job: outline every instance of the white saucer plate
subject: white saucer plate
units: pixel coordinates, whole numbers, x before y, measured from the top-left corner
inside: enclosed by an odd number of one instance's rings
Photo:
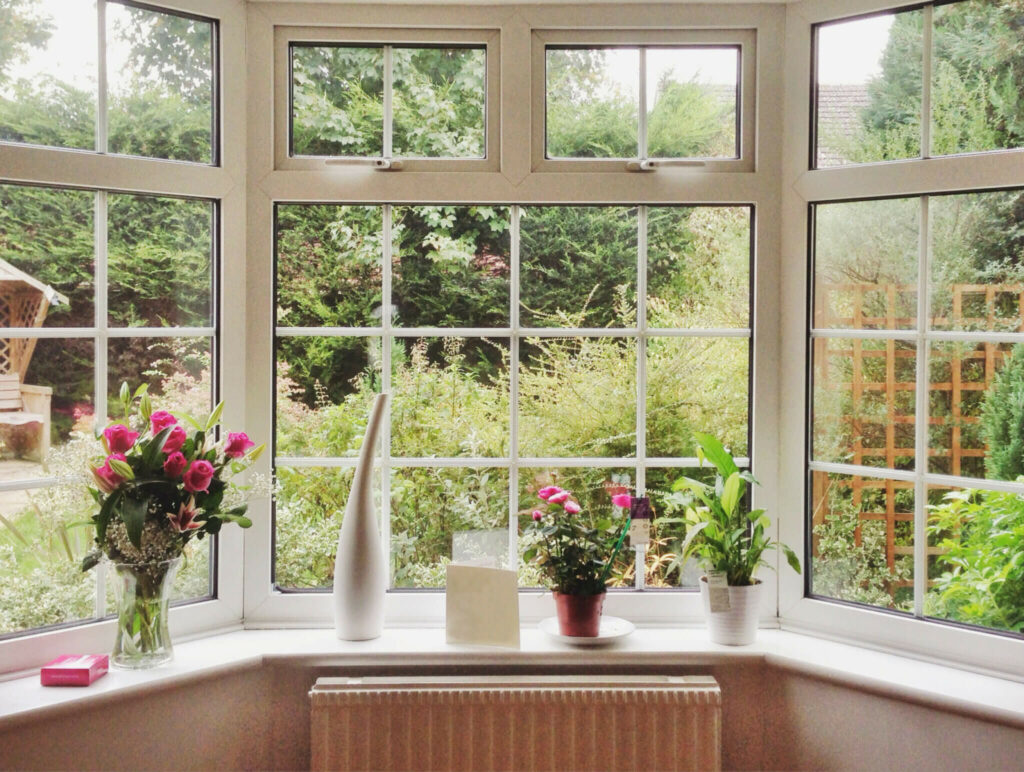
[[[539,629],[553,639],[576,646],[601,646],[613,643],[627,636],[635,630],[635,625],[627,620],[612,616],[602,615],[598,635],[594,637],[588,637],[566,636],[559,633],[559,627],[557,617],[549,617],[542,620],[538,625]]]

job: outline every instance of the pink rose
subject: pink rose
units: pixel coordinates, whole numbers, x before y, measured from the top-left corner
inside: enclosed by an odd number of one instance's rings
[[[567,491],[563,490],[558,490],[557,492],[549,496],[547,500],[550,503],[557,504],[561,504],[565,502],[569,499],[571,494]]]
[[[167,477],[175,480],[180,478],[187,464],[187,462],[183,454],[179,452],[173,452],[168,456],[163,465],[164,472]]]
[[[164,443],[163,452],[169,454],[179,450],[184,444],[186,437],[186,433],[183,427],[176,425],[171,430]]]
[[[617,494],[612,497],[612,502],[614,506],[621,508],[630,508],[632,499],[628,494],[623,493],[621,494]]]
[[[245,455],[248,448],[253,447],[255,443],[248,438],[247,434],[243,432],[237,433],[228,433],[224,451],[226,456],[232,458],[239,458]]]
[[[534,510],[532,514],[532,517],[534,521],[539,521],[542,519],[543,515],[539,510]]]
[[[206,492],[210,482],[214,475],[215,471],[212,465],[208,461],[202,460],[196,460],[191,463],[183,477],[183,481],[185,490],[191,493],[202,492]]]
[[[114,490],[124,479],[110,467],[110,460],[126,461],[125,455],[121,453],[114,453],[107,457],[102,467],[93,470],[93,474],[101,491],[108,494]]]
[[[565,502],[564,509],[567,513],[572,514],[577,514],[582,510],[579,504],[575,502],[570,500]]]
[[[126,453],[132,448],[136,440],[139,436],[139,433],[130,431],[127,427],[121,424],[113,424],[105,429],[103,433],[111,453],[116,454]]]
[[[198,511],[195,506],[194,498],[190,497],[188,501],[181,504],[177,514],[168,512],[167,516],[176,530],[181,533],[200,528],[204,524],[195,520]]]
[[[543,500],[548,501],[552,495],[557,494],[561,489],[556,486],[547,486],[539,490],[537,495]]]
[[[164,429],[177,424],[177,419],[167,411],[161,410],[152,413],[150,417],[151,431],[154,436],[158,434]]]

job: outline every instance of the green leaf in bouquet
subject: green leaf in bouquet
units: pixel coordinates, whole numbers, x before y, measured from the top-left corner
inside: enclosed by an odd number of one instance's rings
[[[138,490],[130,490],[125,493],[120,510],[121,518],[125,525],[129,540],[137,549],[141,549],[141,538],[146,516],[149,506],[150,496]]]
[[[247,457],[250,463],[256,461],[262,454],[266,448],[266,443],[261,443],[253,448],[248,452]]]
[[[81,563],[81,571],[84,572],[89,570],[96,566],[100,562],[103,553],[98,550],[93,550],[84,556]]]
[[[203,431],[209,432],[219,422],[223,409],[223,401],[216,405],[207,420]]]
[[[145,446],[142,453],[143,463],[146,469],[154,469],[162,466],[163,447],[174,426],[168,426],[162,430],[151,440]]]
[[[176,416],[190,425],[197,431],[203,431],[203,427],[196,419],[186,412],[181,412],[179,413],[175,413]]]
[[[250,528],[252,524],[252,520],[245,516],[225,513],[220,515],[219,518],[223,521],[236,523],[242,528]]]
[[[121,491],[115,491],[109,495],[103,503],[98,513],[94,518],[97,530],[97,542],[102,545],[105,540],[105,536],[108,524],[113,513],[120,502],[123,495]]]

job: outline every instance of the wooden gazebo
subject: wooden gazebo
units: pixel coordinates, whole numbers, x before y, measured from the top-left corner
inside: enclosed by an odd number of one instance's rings
[[[53,388],[23,384],[38,339],[31,337],[0,337],[0,438],[17,453],[22,450],[14,439],[17,427],[28,424],[39,423],[39,431],[35,449],[40,461],[45,459],[50,443],[50,406]],[[52,305],[68,305],[68,300],[64,295],[0,258],[0,329],[41,327]]]

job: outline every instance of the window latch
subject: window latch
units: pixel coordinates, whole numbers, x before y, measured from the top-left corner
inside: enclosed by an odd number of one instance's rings
[[[374,161],[374,168],[383,171],[397,171],[403,169],[403,161],[399,159],[381,158]]]
[[[631,160],[626,163],[626,167],[627,171],[636,172],[652,172],[656,170],[656,162],[649,159],[642,159],[638,160]]]

